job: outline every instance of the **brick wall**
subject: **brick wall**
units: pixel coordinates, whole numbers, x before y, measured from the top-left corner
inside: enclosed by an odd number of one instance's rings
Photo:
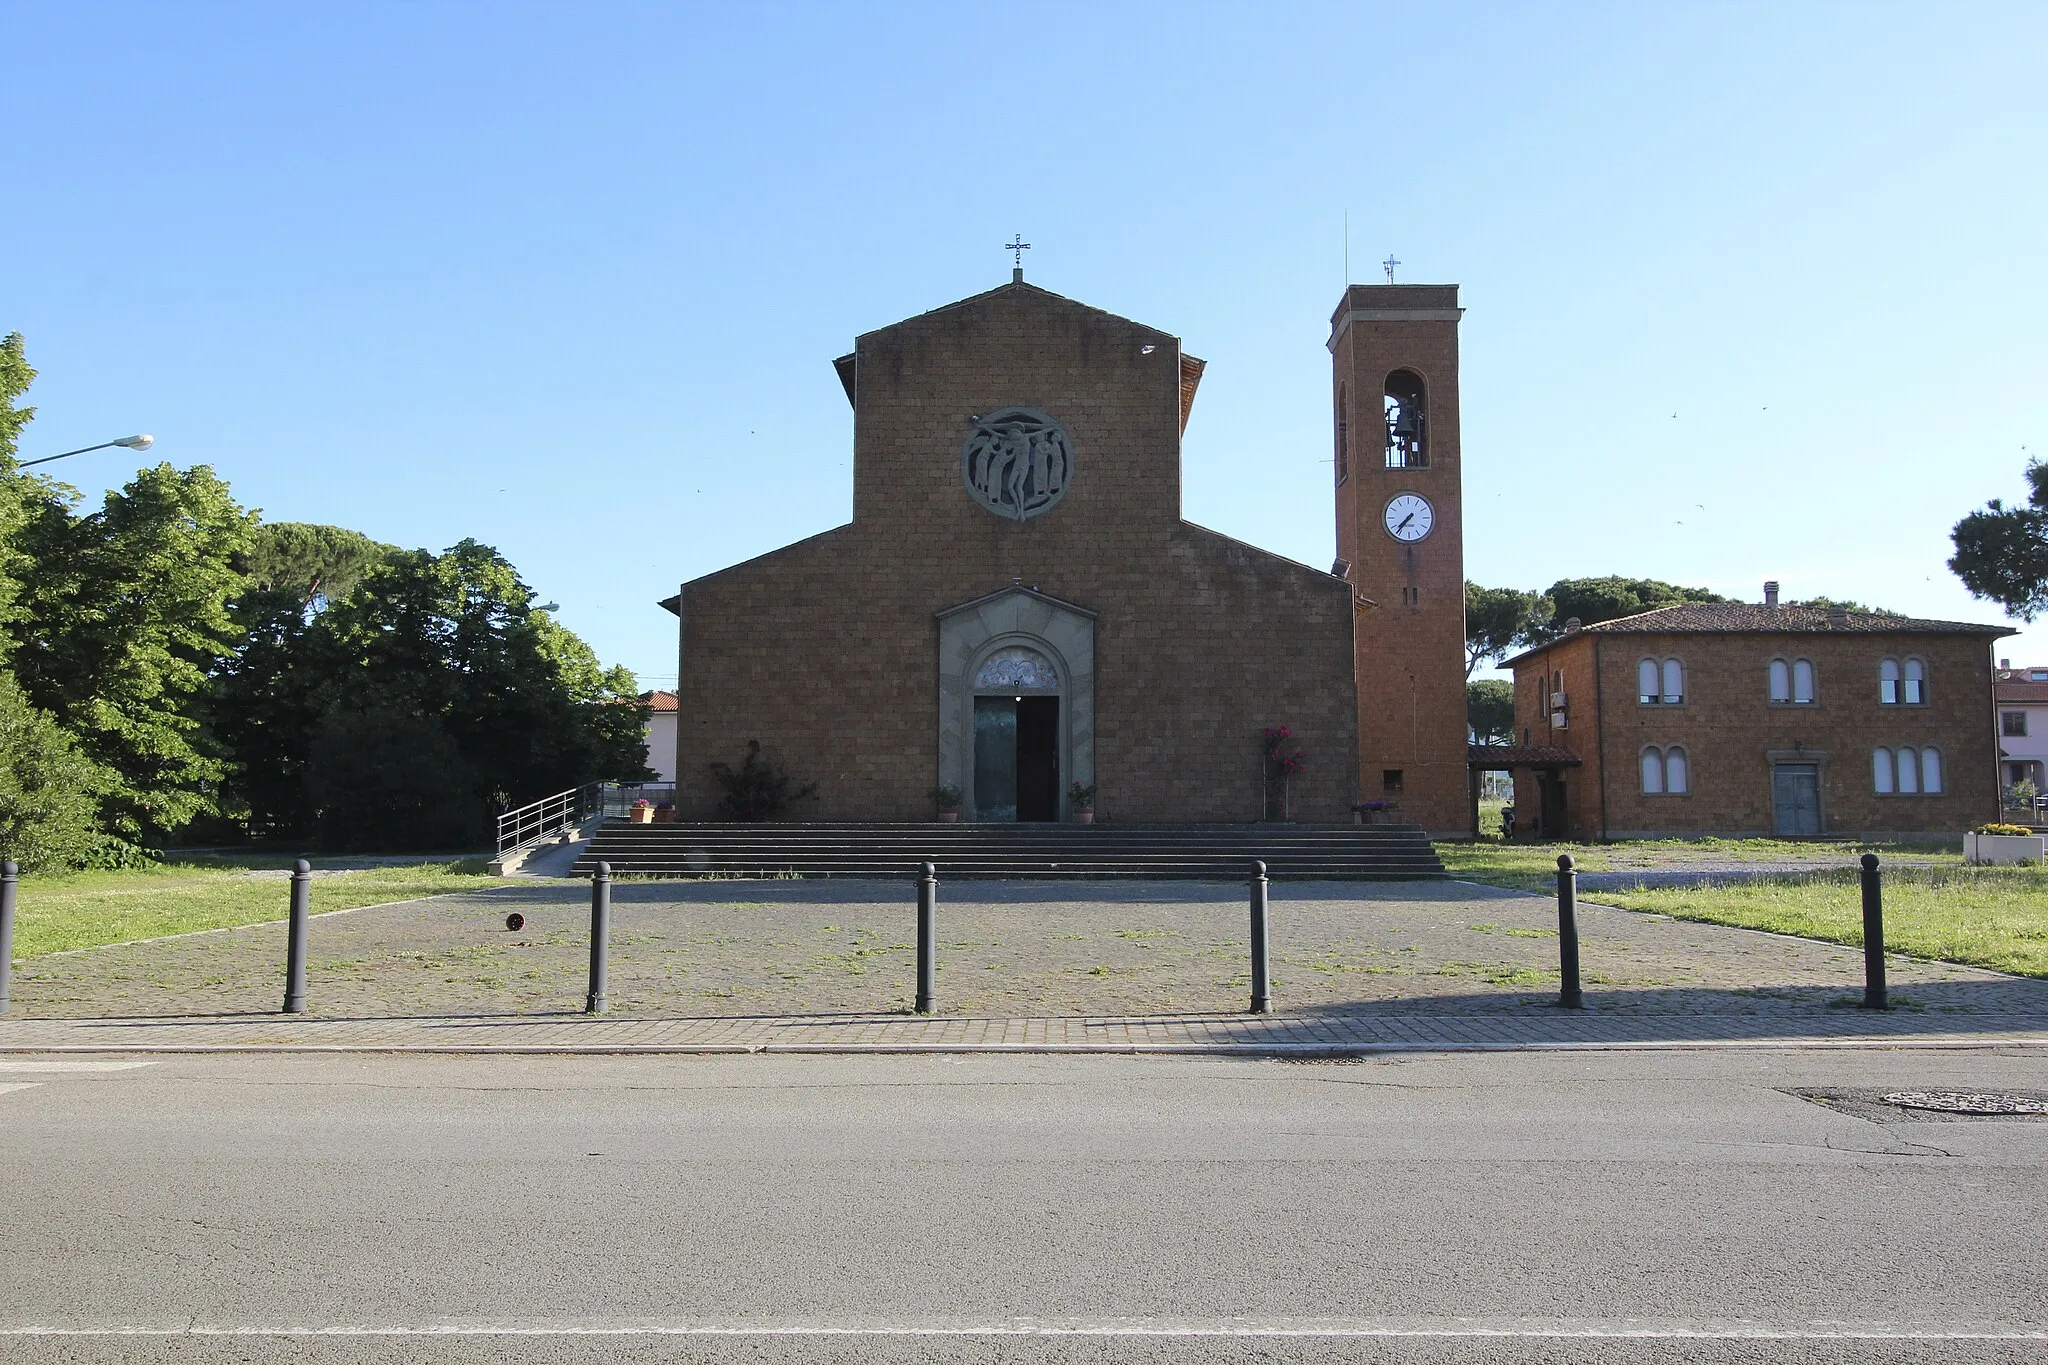
[[[1465,633],[1456,289],[1453,285],[1350,286],[1333,319],[1333,400],[1348,437],[1348,476],[1335,490],[1338,555],[1352,564],[1351,580],[1358,594],[1374,604],[1356,622],[1354,670],[1358,688],[1361,799],[1398,798],[1403,816],[1439,833],[1470,832],[1464,654]],[[1383,406],[1387,375],[1398,369],[1412,370],[1426,384],[1428,466],[1423,468],[1386,469]],[[1423,541],[1405,545],[1387,534],[1382,515],[1389,500],[1400,493],[1418,493],[1433,505],[1436,525]],[[1399,796],[1382,790],[1385,772],[1401,772]]]
[[[1516,665],[1517,738],[1526,727],[1534,743],[1568,745],[1586,764],[1565,777],[1573,834],[1622,838],[1698,834],[1767,834],[1774,830],[1771,757],[1819,765],[1824,834],[1954,835],[1996,815],[1995,742],[1992,727],[1990,648],[1981,637],[1934,634],[1731,633],[1611,634],[1586,631]],[[1879,746],[1936,747],[1943,759],[1944,792],[1883,795],[1874,792],[1872,753]],[[1689,759],[1691,792],[1684,795],[1644,795],[1639,767],[1643,748],[1682,745]],[[1928,701],[1920,707],[1879,703],[1879,662],[1886,656],[1923,658],[1928,668]],[[1684,667],[1686,700],[1680,706],[1639,705],[1635,669],[1643,657],[1680,659]],[[1810,705],[1774,705],[1769,701],[1768,666],[1772,658],[1811,660],[1816,670],[1816,701]],[[1566,730],[1553,731],[1539,705],[1538,678],[1562,670],[1568,702]],[[1517,778],[1517,810],[1535,810],[1533,781]]]
[[[683,586],[678,805],[684,818],[708,818],[717,795],[706,764],[738,761],[750,737],[798,777],[820,783],[820,799],[793,812],[798,819],[907,820],[929,818],[938,762],[937,611],[1021,583],[1095,612],[1095,773],[1099,821],[1242,821],[1260,818],[1261,728],[1286,723],[1313,757],[1292,791],[1295,819],[1348,820],[1358,770],[1349,587],[1327,575],[1180,520],[1181,356],[1176,338],[1025,285],[1011,285],[857,339],[854,522]],[[1074,475],[1059,505],[1022,524],[990,514],[967,494],[959,467],[968,416],[1011,404],[1042,408],[1066,424],[1074,446]]]

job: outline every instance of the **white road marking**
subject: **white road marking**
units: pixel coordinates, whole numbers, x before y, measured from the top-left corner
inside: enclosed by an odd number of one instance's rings
[[[157,1064],[152,1061],[107,1061],[71,1060],[57,1061],[15,1060],[0,1058],[0,1072],[59,1073],[83,1073],[124,1071]]]
[[[503,1337],[507,1338],[590,1337],[914,1337],[918,1338],[1031,1337],[1137,1337],[1191,1339],[1298,1338],[1460,1338],[1566,1340],[1953,1341],[2048,1341],[2048,1328],[1996,1325],[1943,1327],[1873,1322],[1768,1323],[1738,1320],[1601,1319],[1597,1320],[1508,1319],[1388,1320],[1375,1319],[999,1319],[942,1323],[832,1322],[679,1322],[664,1324],[573,1324],[267,1325],[204,1325],[149,1327],[0,1327],[0,1340],[15,1337]]]
[[[0,1083],[0,1094],[36,1087],[40,1082],[22,1082],[20,1083]]]

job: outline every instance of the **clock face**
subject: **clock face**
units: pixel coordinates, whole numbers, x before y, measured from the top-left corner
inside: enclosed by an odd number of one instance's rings
[[[1427,500],[1417,494],[1399,494],[1388,502],[1384,515],[1384,525],[1389,534],[1398,540],[1406,542],[1418,541],[1429,534],[1433,525],[1433,509]]]

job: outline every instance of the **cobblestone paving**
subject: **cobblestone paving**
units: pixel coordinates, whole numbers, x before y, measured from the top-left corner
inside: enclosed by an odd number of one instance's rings
[[[956,883],[940,887],[939,1012],[963,1019],[1235,1014],[1249,996],[1245,894],[1240,887],[1179,883]],[[819,881],[619,883],[615,888],[610,988],[615,1012],[648,1020],[844,1016],[883,1018],[909,1010],[913,968],[913,888],[907,883]],[[1455,1018],[1553,1015],[1557,970],[1554,905],[1545,899],[1458,882],[1392,885],[1275,884],[1272,914],[1275,1004],[1295,1021],[1348,1016]],[[316,916],[311,928],[309,1004],[314,1015],[337,1020],[559,1013],[580,1008],[585,990],[588,891],[583,885],[543,883]],[[1592,1017],[1773,1018],[1778,1029],[1853,1033],[1872,1016],[1839,1008],[1861,992],[1860,950],[1582,904],[1584,978]],[[276,1012],[282,993],[283,925],[270,924],[40,958],[16,969],[15,1018],[255,1017]],[[1890,972],[1894,995],[1927,1031],[2048,1019],[2048,983],[1895,958]],[[516,910],[527,924],[508,932],[504,917]]]

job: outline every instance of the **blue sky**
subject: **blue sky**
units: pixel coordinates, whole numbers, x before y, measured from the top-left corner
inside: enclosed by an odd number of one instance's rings
[[[1351,278],[1371,282],[1390,251],[1404,280],[1462,284],[1469,576],[1538,588],[1560,577],[1621,572],[1758,597],[1762,580],[1919,614],[1996,621],[1944,568],[1952,522],[1992,496],[2019,497],[2027,451],[2048,453],[2048,109],[2039,83],[2048,7],[1851,5],[1569,6],[145,4],[0,2],[11,68],[0,90],[0,331],[24,331],[40,377],[24,458],[146,429],[170,461],[211,464],[269,519],[335,522],[408,547],[492,542],[602,655],[662,684],[675,674],[672,619],[653,604],[681,581],[844,521],[850,510],[850,414],[830,364],[857,334],[1005,281],[1009,235],[1023,232],[1033,282],[1174,333],[1211,364],[1184,445],[1188,517],[1321,567],[1331,559],[1327,321],[1344,281],[1347,213]],[[58,466],[93,498],[135,467],[119,450]],[[2000,652],[2048,663],[2048,621]]]

